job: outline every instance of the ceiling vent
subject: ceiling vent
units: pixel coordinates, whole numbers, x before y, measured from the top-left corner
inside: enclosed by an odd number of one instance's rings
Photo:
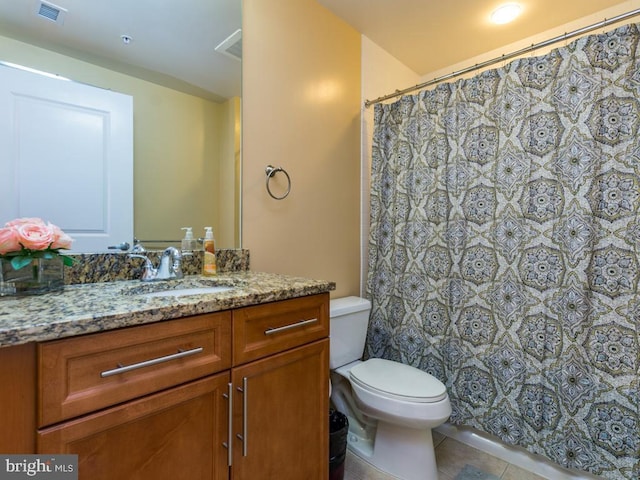
[[[67,10],[61,7],[45,1],[40,1],[37,5],[37,15],[43,18],[58,24],[63,24],[65,13],[66,15]]]
[[[218,52],[233,58],[240,61],[242,60],[242,32],[240,28],[232,34],[219,44],[215,49]]]

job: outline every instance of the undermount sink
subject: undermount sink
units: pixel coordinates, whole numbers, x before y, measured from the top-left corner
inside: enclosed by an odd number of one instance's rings
[[[206,294],[221,293],[235,289],[235,287],[227,286],[215,286],[213,287],[204,287],[184,288],[164,290],[139,294],[145,297],[161,297],[170,296],[177,297],[195,295]]]
[[[197,295],[212,294],[228,292],[237,288],[237,286],[222,282],[218,280],[184,279],[172,281],[148,283],[123,290],[122,294],[139,296],[147,298],[158,297],[181,297]]]

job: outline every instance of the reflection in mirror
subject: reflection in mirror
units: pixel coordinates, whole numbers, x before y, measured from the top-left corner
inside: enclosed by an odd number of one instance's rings
[[[213,226],[218,248],[241,248],[240,224],[240,177],[241,11],[241,0],[181,0],[178,13],[174,8],[161,9],[147,0],[96,0],[89,2],[74,0],[57,0],[53,2],[33,0],[28,2],[0,2],[0,60],[22,65],[63,76],[84,83],[130,95],[133,99],[133,127],[134,187],[133,198],[134,236],[148,248],[162,248],[169,241],[179,241],[183,234],[181,227],[192,227],[195,237],[202,237],[206,226]],[[48,10],[42,15],[42,6],[58,9],[58,18]],[[68,195],[72,188],[64,185],[62,193]]]

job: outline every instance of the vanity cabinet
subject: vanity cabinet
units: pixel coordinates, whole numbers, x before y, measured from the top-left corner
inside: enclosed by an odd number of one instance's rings
[[[41,343],[36,346],[37,380],[36,453],[79,454],[79,476],[81,480],[123,479],[156,480],[183,478],[212,480],[297,479],[324,480],[328,477],[329,297],[327,293],[191,317]]]

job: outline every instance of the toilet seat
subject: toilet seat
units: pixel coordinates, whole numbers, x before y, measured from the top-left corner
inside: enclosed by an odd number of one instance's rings
[[[350,369],[349,373],[351,381],[363,389],[384,397],[415,403],[433,403],[444,399],[447,395],[445,385],[433,376],[412,366],[388,360],[378,358],[374,358],[357,364]]]

